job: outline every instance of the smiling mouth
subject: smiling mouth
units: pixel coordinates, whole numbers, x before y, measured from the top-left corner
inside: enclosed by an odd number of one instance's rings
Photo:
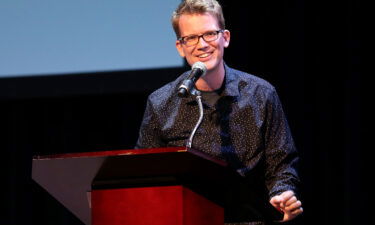
[[[212,53],[206,53],[198,55],[198,59],[199,58],[203,59],[208,57],[212,55]]]

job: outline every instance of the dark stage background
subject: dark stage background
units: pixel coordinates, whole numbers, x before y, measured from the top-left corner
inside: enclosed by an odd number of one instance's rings
[[[228,27],[232,35],[231,43],[225,54],[226,63],[235,68],[255,74],[271,82],[278,90],[301,156],[302,199],[305,213],[292,224],[367,224],[369,210],[364,206],[368,197],[363,180],[363,161],[361,143],[361,72],[360,1],[344,0],[336,2],[319,0],[313,1],[296,0],[280,1],[229,1],[222,1]],[[153,90],[175,78],[186,67],[151,70],[128,71],[43,77],[0,79],[0,120],[2,167],[1,200],[5,209],[1,209],[0,224],[9,225],[29,224],[82,225],[78,220],[31,179],[32,155],[73,152],[94,151],[134,148],[147,96]]]

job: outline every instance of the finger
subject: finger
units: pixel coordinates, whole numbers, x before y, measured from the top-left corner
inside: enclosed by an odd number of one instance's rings
[[[296,201],[296,202],[284,208],[286,211],[290,211],[291,212],[297,209],[301,208],[302,204],[301,201]]]
[[[297,202],[297,200],[296,196],[293,196],[288,200],[287,201],[285,204],[286,208],[287,207],[296,202]]]
[[[294,196],[295,196],[294,192],[290,190],[288,191],[283,192],[280,196],[285,200],[285,201],[289,199]]]
[[[303,208],[301,207],[298,208],[290,212],[290,214],[294,215],[295,216],[296,216],[302,213],[303,212]]]
[[[283,222],[288,221],[293,219],[299,215],[303,212],[303,208],[301,207],[298,208],[292,211],[286,211],[284,214]]]
[[[290,190],[288,191],[283,192],[280,196],[283,198],[283,199],[281,203],[280,204],[281,207],[284,208],[286,204],[287,201],[294,196],[295,196],[294,192]]]
[[[272,197],[270,201],[272,203],[278,204],[279,203],[283,201],[283,198],[279,195]]]

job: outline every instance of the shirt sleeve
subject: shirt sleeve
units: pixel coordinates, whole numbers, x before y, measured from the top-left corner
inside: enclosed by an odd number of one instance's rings
[[[162,147],[163,145],[160,135],[160,131],[158,123],[158,117],[154,107],[153,106],[152,102],[149,96],[147,103],[144,115],[143,120],[140,127],[139,136],[135,147],[136,149],[151,148],[155,148]]]
[[[275,90],[273,89],[266,103],[266,116],[265,139],[266,172],[265,173],[266,185],[269,191],[269,197],[280,194],[285,191],[291,190],[297,193],[297,189],[299,182],[299,178],[297,172],[297,165],[299,158],[291,133],[288,123],[282,108],[280,100]]]

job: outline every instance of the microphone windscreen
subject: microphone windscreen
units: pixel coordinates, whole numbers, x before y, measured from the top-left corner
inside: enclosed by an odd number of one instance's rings
[[[195,62],[192,66],[192,70],[197,69],[203,70],[202,71],[202,76],[204,76],[207,70],[207,69],[204,63],[199,61],[197,62]]]

